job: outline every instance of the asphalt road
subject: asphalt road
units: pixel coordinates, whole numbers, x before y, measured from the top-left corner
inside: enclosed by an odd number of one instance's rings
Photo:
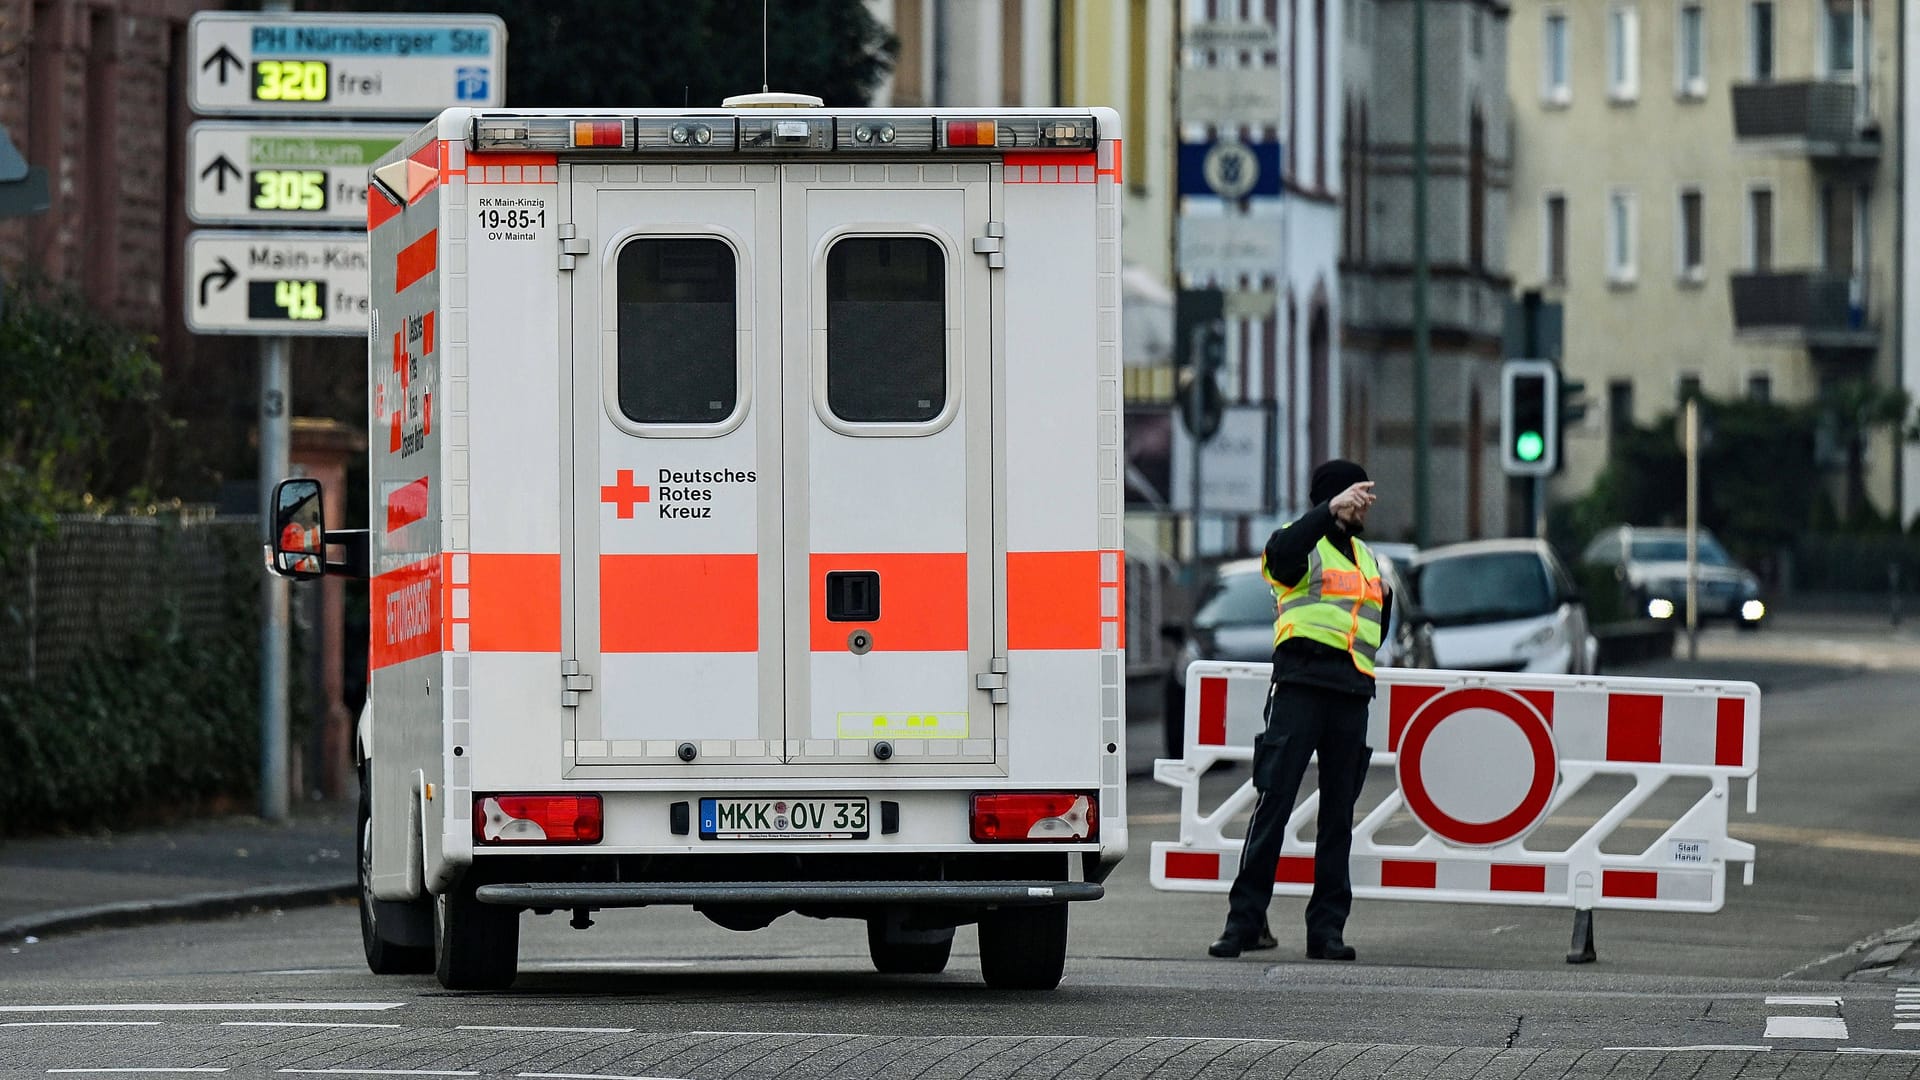
[[[1709,636],[1700,665],[1666,664],[1659,673],[1757,679],[1765,689],[1759,814],[1736,813],[1733,833],[1760,847],[1755,885],[1730,884],[1727,908],[1715,915],[1598,914],[1599,964],[1572,968],[1563,962],[1571,921],[1567,911],[1359,901],[1348,932],[1361,957],[1352,965],[1307,962],[1299,953],[1299,900],[1277,898],[1272,917],[1283,948],[1227,962],[1203,955],[1224,913],[1222,896],[1158,893],[1147,885],[1147,843],[1176,835],[1174,792],[1138,777],[1130,789],[1134,849],[1101,902],[1076,909],[1067,982],[1050,994],[994,994],[979,983],[972,932],[963,930],[943,976],[883,977],[870,972],[861,925],[786,917],[765,931],[735,935],[684,909],[603,912],[592,932],[569,931],[562,916],[525,919],[521,978],[508,994],[450,994],[429,977],[371,977],[359,961],[356,915],[351,905],[57,937],[0,954],[0,1076],[43,1076],[55,1071],[225,1069],[226,1075],[737,1076],[1747,1076],[1920,1076],[1920,976],[1912,958],[1856,975],[1872,945],[1920,919],[1920,786],[1913,753],[1920,654],[1907,639]]]

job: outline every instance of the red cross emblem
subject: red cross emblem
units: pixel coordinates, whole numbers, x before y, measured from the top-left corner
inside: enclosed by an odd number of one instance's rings
[[[651,502],[651,486],[634,485],[634,472],[629,469],[617,470],[615,485],[601,487],[601,502],[615,505],[619,519],[632,519],[636,504]]]

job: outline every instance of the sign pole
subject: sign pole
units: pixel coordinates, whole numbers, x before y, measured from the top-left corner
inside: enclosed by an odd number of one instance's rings
[[[260,684],[260,817],[270,821],[285,821],[289,811],[288,727],[289,618],[289,582],[276,574],[263,574],[262,597]],[[290,453],[288,399],[290,338],[282,337],[260,337],[259,460],[261,521],[266,543],[270,544],[273,513],[271,499],[276,480],[288,474]]]
[[[1698,461],[1699,439],[1699,410],[1697,397],[1689,397],[1685,406],[1686,476],[1686,551],[1687,571],[1686,594],[1686,621],[1689,662],[1698,659],[1697,637],[1698,623]]]

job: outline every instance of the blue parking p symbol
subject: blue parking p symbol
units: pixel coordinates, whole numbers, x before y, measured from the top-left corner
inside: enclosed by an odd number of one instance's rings
[[[456,99],[463,102],[474,101],[483,101],[488,97],[489,81],[489,71],[488,67],[470,66],[457,68],[455,74],[455,84]]]

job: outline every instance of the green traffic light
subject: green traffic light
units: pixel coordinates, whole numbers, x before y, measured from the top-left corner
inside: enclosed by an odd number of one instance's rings
[[[1515,441],[1515,453],[1520,461],[1530,463],[1539,461],[1544,454],[1545,444],[1543,436],[1538,431],[1526,431],[1519,434]]]

